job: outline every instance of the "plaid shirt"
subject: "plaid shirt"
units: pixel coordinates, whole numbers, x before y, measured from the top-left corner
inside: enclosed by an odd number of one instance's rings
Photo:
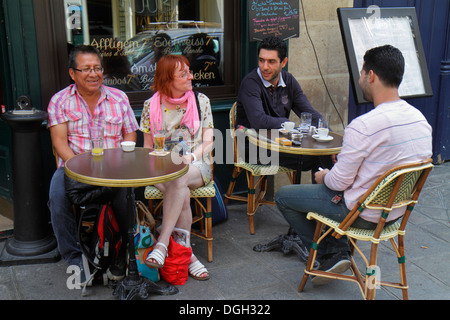
[[[117,89],[105,86],[101,86],[101,97],[92,114],[89,110],[88,106],[84,99],[79,95],[76,85],[72,84],[54,95],[51,100],[48,107],[48,128],[63,123],[67,123],[67,133],[69,146],[75,154],[86,152],[91,150],[89,135],[89,126],[94,123],[99,123],[105,128],[105,148],[110,148],[119,147],[124,134],[130,133],[136,131],[139,127],[132,109],[130,106],[128,98],[125,93]],[[59,161],[59,167],[65,165],[61,159]]]

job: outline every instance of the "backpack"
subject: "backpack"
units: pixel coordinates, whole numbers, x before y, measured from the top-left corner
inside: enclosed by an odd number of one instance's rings
[[[118,257],[120,248],[122,243],[121,235],[119,231],[119,227],[110,204],[102,204],[104,205],[92,204],[87,206],[80,214],[78,228],[79,243],[83,254],[83,259],[86,259],[89,265],[93,271],[86,285],[90,285],[95,276],[98,272],[97,278],[103,277],[104,282],[106,280],[105,273],[108,268],[114,260]]]

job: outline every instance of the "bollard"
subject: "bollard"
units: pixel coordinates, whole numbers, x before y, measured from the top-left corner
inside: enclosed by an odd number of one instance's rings
[[[49,217],[45,202],[43,180],[43,168],[40,135],[40,129],[43,121],[47,119],[47,112],[30,108],[29,97],[21,96],[17,101],[16,109],[4,113],[0,116],[11,127],[12,139],[13,196],[14,212],[14,236],[8,239],[0,256],[0,265],[4,266],[11,265],[41,263],[58,261],[60,256],[57,250],[57,244],[49,221]]]

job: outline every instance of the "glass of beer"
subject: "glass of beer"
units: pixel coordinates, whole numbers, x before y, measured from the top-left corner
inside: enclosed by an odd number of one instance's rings
[[[90,134],[91,148],[91,154],[94,156],[101,156],[103,155],[104,145],[104,128],[100,126],[96,125],[92,125],[89,129]]]
[[[153,127],[153,144],[154,150],[156,154],[162,154],[164,153],[165,143],[165,126],[163,122],[161,123],[155,123]]]

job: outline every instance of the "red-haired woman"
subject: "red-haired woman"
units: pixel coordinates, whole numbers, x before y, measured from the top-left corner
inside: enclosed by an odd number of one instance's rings
[[[192,219],[192,214],[190,204],[190,190],[203,186],[211,181],[212,175],[209,156],[213,146],[213,120],[209,98],[202,94],[198,94],[199,109],[197,106],[195,94],[192,90],[192,75],[189,62],[184,56],[174,55],[167,55],[158,60],[153,87],[155,94],[144,103],[144,108],[142,113],[140,130],[144,133],[144,147],[153,147],[153,131],[160,123],[164,123],[167,138],[181,135],[190,147],[190,152],[183,156],[182,160],[189,164],[188,174],[170,182],[154,185],[165,194],[163,206],[164,213],[157,244],[152,252],[146,259],[146,265],[162,269],[167,253],[171,234],[173,239],[186,247],[190,247],[190,234]],[[204,265],[192,254],[189,266],[189,275],[198,280],[207,280],[210,276]]]

